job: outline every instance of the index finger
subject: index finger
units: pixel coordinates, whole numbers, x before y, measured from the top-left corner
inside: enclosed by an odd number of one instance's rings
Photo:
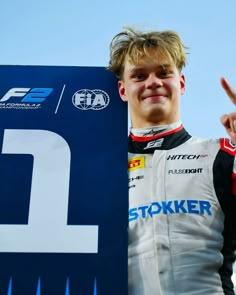
[[[223,76],[220,80],[222,86],[233,103],[234,104],[236,105],[236,92],[230,85],[224,77]]]

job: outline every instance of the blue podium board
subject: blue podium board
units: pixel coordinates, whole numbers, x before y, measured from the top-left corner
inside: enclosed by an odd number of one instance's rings
[[[127,214],[128,210],[127,149],[127,112],[126,107],[119,98],[116,79],[104,67],[23,66],[0,66],[1,83],[0,88],[0,270],[0,295],[114,295],[127,295]]]

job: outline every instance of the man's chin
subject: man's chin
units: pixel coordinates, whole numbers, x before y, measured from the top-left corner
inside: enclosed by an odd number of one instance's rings
[[[153,122],[153,125],[165,124],[168,120],[168,118],[167,114],[160,109],[156,109],[158,110],[153,110],[147,114],[145,115],[144,119],[148,122]]]

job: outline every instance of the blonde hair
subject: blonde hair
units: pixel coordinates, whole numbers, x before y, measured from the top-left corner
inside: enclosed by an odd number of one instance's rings
[[[151,49],[157,50],[157,52],[166,57],[172,62],[176,65],[177,69],[181,72],[183,67],[186,65],[186,51],[187,47],[184,46],[180,37],[176,32],[172,31],[153,31],[145,33],[134,29],[130,27],[126,27],[125,30],[117,34],[112,40],[110,46],[110,57],[109,66],[106,68],[111,71],[116,75],[118,79],[122,79],[124,68],[124,64],[127,58],[130,63],[136,64],[145,56],[151,56],[150,52],[154,53]]]

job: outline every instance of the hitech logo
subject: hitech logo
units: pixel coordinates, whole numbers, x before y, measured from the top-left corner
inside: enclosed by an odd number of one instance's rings
[[[81,110],[101,110],[108,106],[110,99],[108,95],[105,91],[97,89],[93,90],[85,89],[81,89],[74,93],[73,98],[72,96],[72,101],[75,107]]]
[[[0,100],[0,108],[9,109],[37,109],[41,107],[41,103],[50,95],[53,90],[53,88],[11,88]],[[20,102],[14,103],[7,102],[15,98],[21,98]]]
[[[167,160],[193,160],[201,158],[205,158],[208,157],[208,154],[196,155],[181,154],[179,155],[169,155],[167,158]]]

